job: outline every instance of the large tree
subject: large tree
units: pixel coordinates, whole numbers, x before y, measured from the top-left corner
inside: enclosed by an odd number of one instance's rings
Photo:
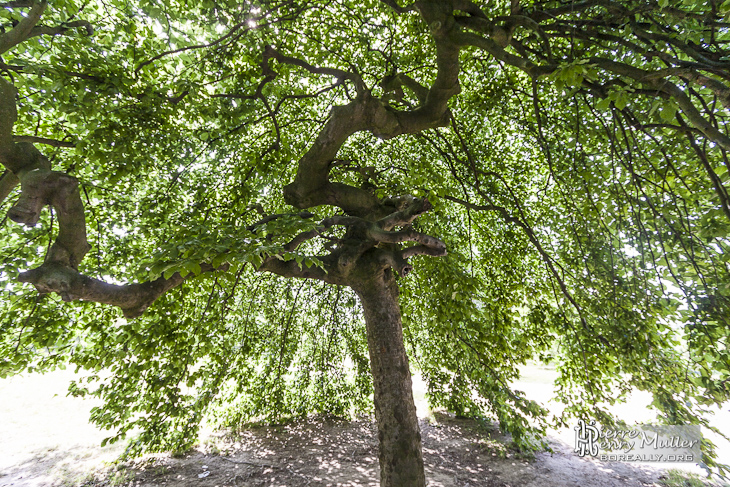
[[[460,414],[495,417],[521,448],[533,445],[549,419],[545,410],[509,386],[527,359],[555,360],[561,373],[556,394],[567,405],[557,424],[578,416],[612,421],[605,408],[636,388],[652,392],[659,419],[672,424],[705,423],[704,408],[730,399],[730,203],[727,189],[730,143],[730,24],[723,18],[730,4],[713,0],[473,2],[469,0],[260,1],[102,0],[12,0],[0,9],[0,141],[2,224],[0,375],[47,369],[69,363],[90,371],[71,391],[105,398],[91,419],[115,430],[114,441],[140,427],[129,453],[189,446],[204,417],[223,425],[319,412],[341,414],[370,409],[372,393],[380,445],[381,486],[425,486],[419,431],[411,389],[409,357],[427,380],[430,402]]]

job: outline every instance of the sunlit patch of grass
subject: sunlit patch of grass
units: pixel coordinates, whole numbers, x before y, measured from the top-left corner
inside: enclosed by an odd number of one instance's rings
[[[719,486],[719,484],[706,480],[696,474],[691,473],[676,469],[669,469],[661,478],[661,483],[662,487],[712,487]]]
[[[119,468],[110,475],[107,479],[110,487],[115,487],[119,486],[126,485],[135,478],[135,473],[124,468]]]

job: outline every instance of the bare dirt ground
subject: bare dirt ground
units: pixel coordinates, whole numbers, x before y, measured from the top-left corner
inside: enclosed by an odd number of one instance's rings
[[[152,455],[124,464],[111,463],[122,452],[122,445],[95,447],[108,433],[97,430],[88,424],[90,402],[63,396],[72,373],[55,372],[44,376],[17,377],[0,385],[0,487],[221,487],[378,486],[377,437],[374,424],[370,418],[348,421],[318,417],[279,426],[256,427],[234,434],[217,433],[203,440],[200,447],[182,456]],[[482,423],[429,411],[423,397],[425,385],[419,382],[414,389],[421,419],[425,463],[430,487],[543,487],[696,486],[702,483],[663,483],[661,479],[672,465],[609,463],[579,458],[573,451],[571,431],[555,432],[550,441],[553,452],[537,453],[534,459],[527,459],[507,449],[503,438]],[[524,389],[534,394],[550,391],[551,371],[536,369],[525,375]],[[634,415],[644,407],[631,404]]]
[[[378,468],[375,426],[370,420],[346,421],[317,417],[280,426],[257,427],[238,434],[213,437],[199,448],[182,456],[152,455],[97,473],[96,478],[88,478],[81,484],[85,487],[123,486],[128,487],[178,487],[193,486],[208,487],[279,486],[292,487],[315,486],[378,486]],[[538,453],[532,461],[507,450],[499,437],[483,425],[472,420],[455,418],[445,414],[435,414],[431,421],[421,420],[426,468],[429,487],[584,487],[659,486],[663,470],[621,463],[605,463],[581,459],[565,444],[556,440],[552,442],[553,453]],[[21,481],[4,483],[0,478],[0,485],[15,486],[24,485]],[[15,473],[11,470],[4,479],[12,479]]]

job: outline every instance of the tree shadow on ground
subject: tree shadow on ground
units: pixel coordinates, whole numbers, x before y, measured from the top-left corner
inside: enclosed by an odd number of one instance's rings
[[[83,485],[87,487],[122,485],[126,487],[180,487],[192,485],[203,487],[283,486],[287,487],[316,486],[378,487],[377,435],[374,423],[368,419],[348,421],[319,417],[313,417],[282,425],[252,427],[241,432],[216,435],[194,450],[180,456],[152,455],[117,466],[116,470]],[[530,460],[507,449],[495,431],[476,421],[440,414],[431,421],[421,421],[425,461],[429,487],[592,487],[657,486],[662,471],[648,466],[592,461],[577,457],[570,446],[551,439],[553,452],[538,453]]]

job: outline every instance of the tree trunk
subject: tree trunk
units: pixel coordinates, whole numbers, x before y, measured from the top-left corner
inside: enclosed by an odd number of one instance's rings
[[[384,487],[425,487],[425,480],[420,431],[412,391],[412,382],[403,337],[401,316],[398,301],[398,288],[391,269],[379,272],[365,283],[361,282],[352,287],[360,298],[364,310],[371,367],[374,384],[374,401],[379,443],[380,485]]]

